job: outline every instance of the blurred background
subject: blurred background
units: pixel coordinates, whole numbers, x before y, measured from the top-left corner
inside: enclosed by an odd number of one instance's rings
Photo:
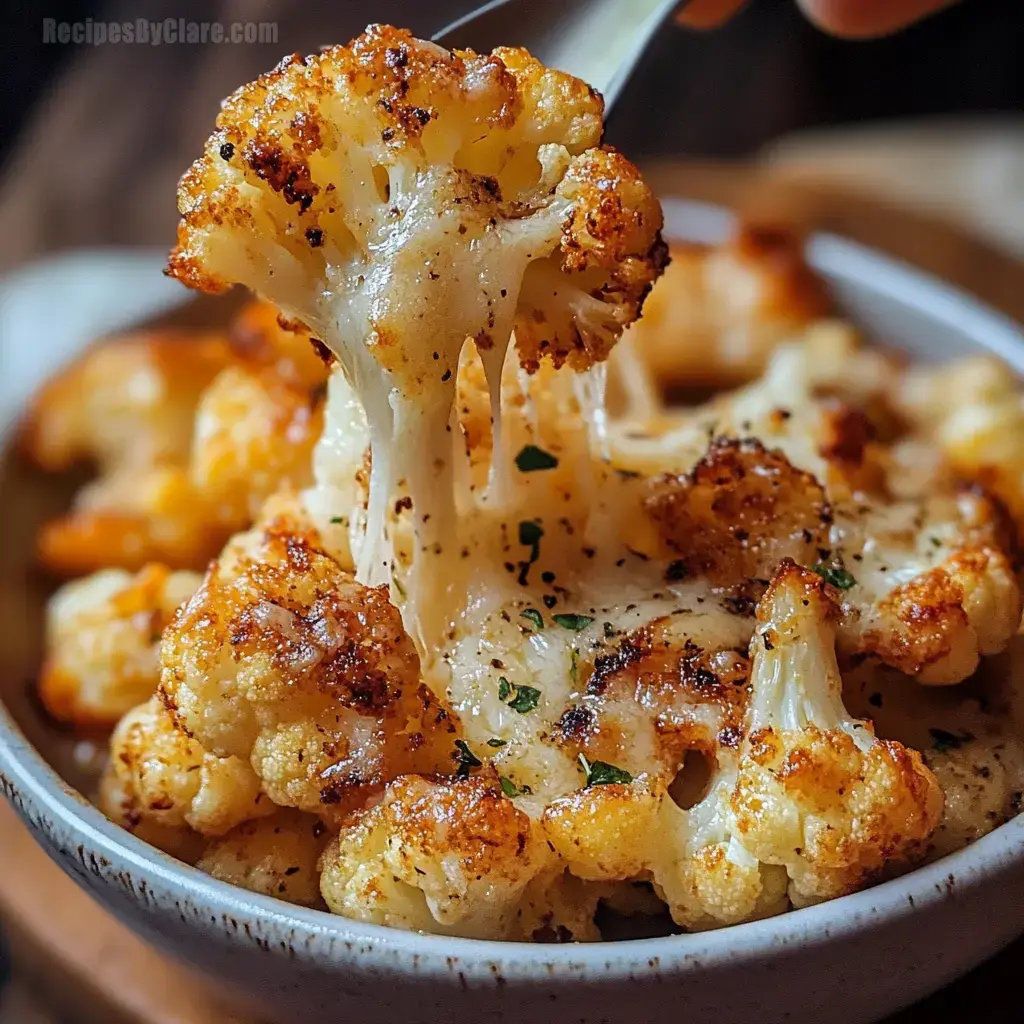
[[[914,159],[902,172],[918,200],[969,205],[1005,193],[1020,209],[982,214],[985,229],[1010,248],[1024,251],[1024,148],[1020,116],[1024,106],[1024,4],[1019,0],[967,0],[894,37],[866,42],[839,41],[812,28],[788,0],[754,0],[730,25],[707,34],[669,26],[656,40],[609,127],[609,139],[643,162],[677,156],[697,161],[748,159],[783,140],[775,159],[800,163],[812,138],[816,168],[865,181],[877,174],[877,160]],[[200,149],[221,99],[231,88],[275,64],[281,54],[347,40],[371,20],[394,21],[427,35],[474,5],[468,0],[235,0],[204,3],[199,0],[46,0],[7,7],[2,41],[4,86],[0,93],[0,157],[6,182],[0,196],[1,270],[53,249],[96,244],[166,244],[174,231],[174,181]],[[83,45],[43,43],[42,21],[161,19],[170,16],[204,20],[277,22],[277,43],[239,45]],[[859,139],[853,164],[838,144]],[[881,190],[899,194],[907,185],[882,181]],[[885,125],[898,126],[897,135],[876,130]]]

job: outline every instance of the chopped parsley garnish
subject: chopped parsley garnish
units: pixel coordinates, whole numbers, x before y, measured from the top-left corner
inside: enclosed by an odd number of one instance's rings
[[[453,759],[458,763],[457,776],[461,778],[467,778],[472,768],[481,767],[483,763],[470,749],[466,741],[460,739],[455,741],[456,750],[452,753]]]
[[[935,549],[942,547],[942,541],[936,536],[930,537],[930,542]]]
[[[848,571],[842,568],[832,567],[818,563],[812,567],[812,571],[819,575],[828,583],[841,590],[848,590],[856,585],[857,581]]]
[[[580,765],[586,776],[586,787],[610,784],[628,784],[633,781],[633,777],[628,771],[602,761],[589,762],[581,752],[578,758]]]
[[[519,544],[531,547],[531,562],[536,561],[539,556],[539,543],[545,532],[538,521],[526,520],[519,523],[518,532]]]
[[[534,608],[529,607],[520,612],[520,617],[526,619],[536,630],[540,630],[544,628],[544,624],[542,616],[540,612]]]
[[[528,560],[519,563],[519,571],[518,581],[520,585],[526,585],[530,566],[538,560],[540,551],[540,540],[544,535],[544,531],[540,523],[534,520],[520,521],[518,528],[518,538],[520,544],[530,548],[530,554]]]
[[[555,623],[564,628],[578,632],[584,629],[594,621],[593,617],[572,613],[560,613],[553,616]]]
[[[498,691],[499,699],[509,707],[521,714],[529,713],[537,707],[541,696],[541,690],[525,685],[513,685],[503,676],[498,679]]]
[[[512,700],[507,702],[509,707],[521,714],[525,714],[535,709],[538,705],[542,691],[526,685],[515,686],[515,695]]]
[[[515,797],[527,797],[533,792],[528,785],[517,785],[507,775],[499,775],[497,780],[501,783],[502,789],[502,793],[511,800]]]
[[[493,737],[487,740],[487,745],[492,748],[500,748],[507,745],[507,741],[496,737]]]
[[[515,457],[515,464],[521,473],[552,469],[558,467],[558,459],[550,453],[532,444],[526,444]]]
[[[331,525],[340,525],[346,523],[346,518],[342,516],[332,516],[329,521]]]
[[[958,735],[939,728],[930,728],[929,731],[933,741],[933,747],[937,753],[946,753],[952,750],[959,748],[965,740],[970,739],[970,735]]]

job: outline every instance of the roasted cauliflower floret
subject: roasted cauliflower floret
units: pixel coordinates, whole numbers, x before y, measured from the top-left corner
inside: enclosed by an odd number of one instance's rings
[[[690,575],[710,577],[719,586],[742,586],[752,579],[768,579],[785,556],[801,561],[814,561],[816,551],[825,544],[832,518],[831,506],[821,485],[811,474],[794,467],[780,451],[767,450],[756,438],[740,441],[721,438],[713,440],[706,454],[688,474],[661,476],[652,481],[643,507],[656,525],[667,551],[682,560],[682,571]]]
[[[753,665],[752,690],[732,807],[739,840],[760,862],[784,865],[790,878],[789,896],[797,906],[845,894],[922,856],[942,814],[943,799],[940,787],[917,753],[894,741],[877,739],[870,724],[850,717],[841,700],[841,681],[835,655],[835,621],[838,611],[833,594],[822,578],[787,561],[780,568],[758,608],[758,628],[752,644]]]
[[[929,366],[913,368],[897,381],[894,390],[898,407],[918,434],[937,437],[941,449],[957,474],[966,479],[979,482],[1004,502],[1018,524],[1018,529],[1024,528],[1024,459],[1019,441],[1024,425],[1024,400],[1019,379],[1007,366],[993,357],[980,356],[956,361],[940,368]]]
[[[672,245],[672,263],[646,304],[643,318],[628,332],[640,355],[662,385],[719,386],[738,383],[758,376],[776,346],[794,339],[809,324],[828,314],[830,303],[825,287],[804,262],[801,239],[786,228],[746,223],[731,239],[717,246]]]
[[[168,272],[190,286],[214,292],[242,282],[308,327],[334,350],[366,413],[373,455],[365,541],[356,555],[357,576],[369,584],[389,582],[392,558],[384,528],[396,501],[413,508],[416,561],[406,617],[420,639],[421,619],[434,614],[436,630],[447,623],[416,581],[434,579],[457,589],[456,565],[425,562],[444,558],[455,529],[450,420],[460,353],[470,337],[483,355],[497,431],[501,368],[515,328],[521,364],[535,370],[543,358],[581,370],[605,359],[665,263],[660,207],[631,164],[615,151],[600,149],[602,101],[589,87],[563,73],[548,70],[522,50],[450,53],[388,26],[373,26],[351,43],[307,58],[293,57],[228,98],[203,155],[183,177],[178,193],[182,222]]]
[[[321,549],[317,532],[295,514],[280,512],[230,543],[165,635],[162,647],[163,672],[160,692],[180,724],[212,753],[249,760],[273,802],[338,820],[402,772],[450,770],[455,726],[450,715],[420,680],[419,659],[385,588],[362,587]]]
[[[553,867],[555,859],[531,819],[500,793],[494,781],[480,778],[443,780],[406,776],[391,782],[380,805],[356,815],[326,850],[321,862],[321,891],[330,909],[345,916],[389,926],[483,938],[503,938],[514,928],[521,897],[532,879]]]
[[[76,575],[114,566],[133,572],[154,561],[176,569],[199,569],[218,552],[229,535],[231,528],[217,522],[216,516],[192,482],[186,466],[165,464],[150,468],[126,466],[87,485],[77,493],[72,511],[44,524],[36,540],[40,560],[48,568],[64,575]]]
[[[312,907],[321,907],[318,860],[331,835],[318,818],[295,811],[281,810],[265,818],[244,822],[207,846],[196,865],[201,870],[222,881],[295,904]]]
[[[39,694],[52,716],[85,727],[111,727],[128,711],[154,694],[160,677],[159,643],[163,631],[180,605],[197,589],[202,578],[191,572],[172,572],[159,565],[149,565],[133,577],[122,570],[111,569],[63,586],[50,600],[47,617],[47,653],[40,676]]]
[[[674,921],[690,930],[705,930],[777,914],[788,908],[786,871],[755,855],[745,843],[736,822],[731,802],[737,779],[737,751],[724,743],[716,754],[704,796],[686,810],[667,797],[661,800],[658,816],[658,828],[663,840],[656,848],[651,867],[656,892],[666,901]]]
[[[558,362],[570,357],[585,366],[606,356],[609,343],[639,311],[639,305],[664,261],[660,208],[629,162],[612,151],[599,150],[603,110],[599,95],[568,75],[546,69],[522,50],[450,53],[388,26],[372,26],[347,47],[334,47],[308,58],[293,56],[228,99],[203,156],[185,176],[178,197],[183,219],[169,271],[188,284],[214,292],[239,279],[312,327],[335,345],[341,318],[351,316],[359,334],[342,342],[370,346],[382,364],[406,377],[410,361],[426,370],[433,350],[425,338],[403,345],[390,338],[386,311],[358,307],[387,279],[404,285],[388,302],[406,313],[398,337],[407,332],[413,306],[459,319],[460,340],[495,331],[491,341],[504,345],[527,265],[551,257],[550,271],[533,270],[521,314],[535,323],[526,346],[533,360],[549,351]],[[461,282],[452,256],[473,250],[473,282]],[[543,315],[564,308],[565,321],[537,331]],[[435,349],[448,357],[439,371],[453,370],[450,345]],[[512,287],[491,289],[487,278]],[[434,326],[449,334],[456,324]],[[355,309],[343,315],[338,301]],[[351,280],[338,271],[350,266]]]
[[[981,657],[1002,651],[1016,633],[1021,619],[1022,594],[1015,570],[1015,531],[997,504],[980,491],[966,490],[946,495],[938,494],[922,502],[877,503],[860,509],[844,509],[836,515],[828,550],[823,550],[820,571],[842,588],[843,619],[839,629],[839,651],[846,655],[868,653],[929,685],[961,682],[975,670]]]
[[[265,500],[282,488],[302,488],[312,481],[312,452],[322,430],[322,388],[290,383],[273,368],[254,373],[240,366],[225,369],[204,392],[197,409],[190,465],[191,480],[217,522],[232,530],[244,529],[255,519]]]
[[[261,790],[259,780],[246,761],[236,757],[219,757],[209,753],[180,728],[158,698],[154,697],[125,715],[111,736],[109,766],[101,790],[101,807],[107,815],[131,831],[139,831],[146,839],[155,834],[177,835],[189,829],[204,836],[222,836],[242,822],[272,812],[273,804]]]
[[[148,467],[161,462],[183,463],[188,456],[195,406],[208,384],[232,359],[226,339],[220,334],[178,330],[166,330],[118,337],[87,351],[81,358],[50,381],[36,397],[24,428],[23,443],[30,457],[47,470],[65,470],[79,460],[91,460],[105,474],[123,466]]]

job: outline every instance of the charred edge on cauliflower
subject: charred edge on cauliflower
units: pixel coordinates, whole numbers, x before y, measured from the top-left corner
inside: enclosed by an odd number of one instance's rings
[[[810,561],[814,551],[825,544],[833,513],[822,486],[812,474],[796,469],[780,451],[768,449],[758,440],[720,438],[713,440],[706,454],[688,474],[663,476],[652,481],[644,506],[670,552],[682,558],[687,575],[707,575],[721,585],[741,586],[748,581],[769,578],[782,557],[788,556]]]

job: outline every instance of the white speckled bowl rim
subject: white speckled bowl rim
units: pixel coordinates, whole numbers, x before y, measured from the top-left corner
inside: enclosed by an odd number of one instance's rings
[[[725,964],[761,963],[773,952],[797,946],[804,950],[869,931],[873,924],[913,915],[955,893],[962,899],[1008,872],[1024,872],[1024,816],[1017,817],[967,848],[900,877],[852,895],[771,918],[714,931],[637,940],[562,945],[478,940],[409,932],[354,921],[324,912],[297,907],[223,883],[158,851],[109,821],[56,773],[26,739],[6,708],[0,703],[0,788],[24,820],[57,850],[80,861],[79,877],[95,876],[99,883],[130,886],[136,898],[226,922],[255,921],[265,941],[303,945],[302,958],[321,962],[335,961],[338,946],[351,953],[374,954],[375,970],[404,976],[412,963],[418,976],[450,977],[454,960],[466,981],[493,981],[497,969],[508,983],[538,979],[626,981],[664,972],[678,973]],[[944,320],[1020,370],[1024,369],[1024,336],[1016,324],[954,288],[862,246],[827,235],[817,235],[809,244],[810,261],[821,270],[840,259],[845,279],[864,278],[876,292],[888,292],[904,306],[916,306],[932,318]],[[670,230],[666,234],[698,241],[719,239],[731,220],[724,210],[670,199],[664,203],[669,227],[685,223],[686,231]],[[162,257],[130,255],[133,266]],[[0,433],[7,434],[11,424],[6,416]]]

